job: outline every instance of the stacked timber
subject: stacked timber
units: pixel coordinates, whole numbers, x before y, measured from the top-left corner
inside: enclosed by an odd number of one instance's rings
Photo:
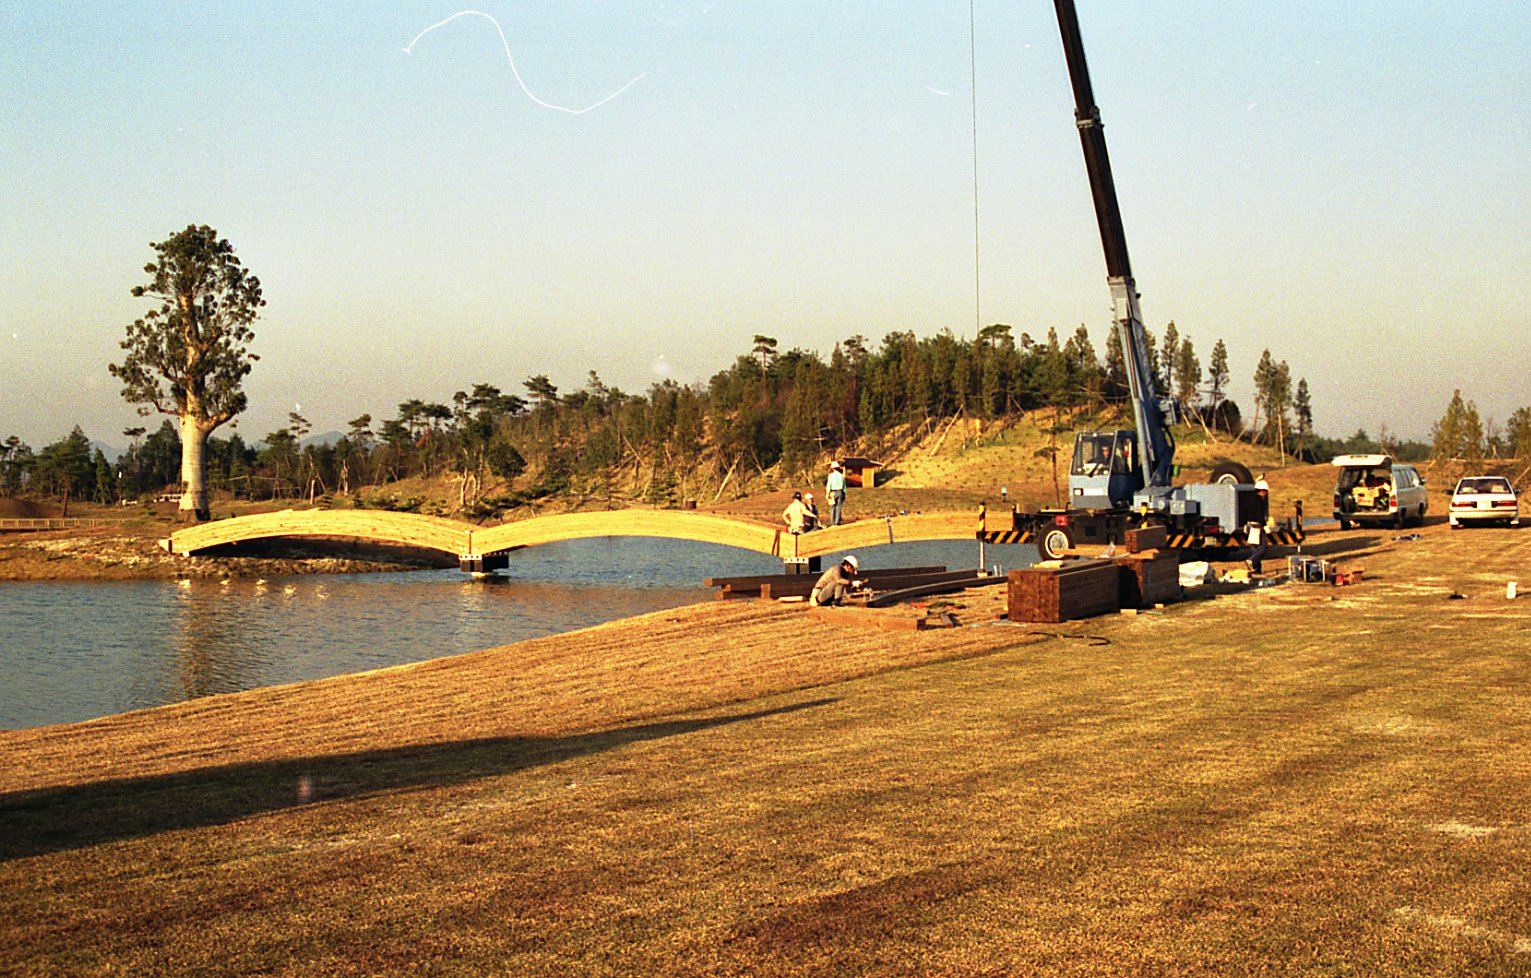
[[[931,584],[941,584],[974,579],[980,572],[976,570],[947,571],[943,569],[937,570],[923,570],[913,574],[907,569],[889,569],[859,573],[855,579],[865,582],[867,589],[872,592],[901,590]],[[761,596],[768,599],[799,598],[809,597],[818,575],[796,575],[783,582],[763,585],[761,589]]]
[[[1130,553],[1137,553],[1165,548],[1168,542],[1167,528],[1160,524],[1152,526],[1144,526],[1126,530],[1124,537],[1125,548]]]
[[[1117,612],[1120,607],[1120,569],[1110,559],[1086,559],[1047,563],[1010,572],[1008,578],[1008,616],[1012,621],[1053,623]]]
[[[752,598],[779,599],[785,597],[808,597],[820,574],[815,573],[730,577],[710,577],[703,580],[705,586],[718,588],[717,599]],[[881,591],[972,578],[978,571],[947,571],[944,565],[867,570],[858,575],[858,579],[866,581],[870,588]]]
[[[1177,600],[1180,594],[1179,573],[1179,552],[1172,550],[1151,550],[1110,558],[1119,569],[1120,604],[1122,608],[1144,608]],[[1158,528],[1162,536],[1162,527]]]

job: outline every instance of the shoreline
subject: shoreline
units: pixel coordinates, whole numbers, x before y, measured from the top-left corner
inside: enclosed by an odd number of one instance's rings
[[[430,555],[352,542],[327,545],[322,541],[306,541],[261,549],[246,544],[246,550],[271,556],[207,556],[185,557],[167,552],[158,542],[169,532],[161,526],[135,527],[98,526],[79,529],[0,534],[0,583],[19,582],[262,578],[283,575],[360,573],[414,570],[457,565]],[[368,556],[336,555],[341,552]]]

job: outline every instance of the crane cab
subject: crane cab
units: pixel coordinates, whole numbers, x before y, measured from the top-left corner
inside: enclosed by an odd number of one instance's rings
[[[1136,432],[1128,430],[1080,432],[1076,436],[1069,478],[1070,495],[1069,508],[1084,509],[1122,508],[1131,506],[1134,494],[1144,487],[1145,481]]]

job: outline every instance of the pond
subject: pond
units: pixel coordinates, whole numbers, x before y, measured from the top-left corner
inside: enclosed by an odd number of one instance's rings
[[[270,580],[5,583],[0,592],[0,730],[70,722],[214,694],[307,680],[464,653],[712,599],[704,577],[781,573],[781,561],[764,555],[687,541],[618,537],[556,543],[515,552],[499,583],[479,582],[456,570],[278,577]],[[885,546],[859,551],[865,568],[942,563],[953,568],[976,566],[978,555],[974,542],[949,541]],[[990,547],[987,560],[1010,560],[1020,567],[1032,559],[1031,547]]]

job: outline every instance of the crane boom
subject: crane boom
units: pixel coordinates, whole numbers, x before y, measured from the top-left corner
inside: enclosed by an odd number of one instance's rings
[[[1054,0],[1075,103],[1075,113],[1105,257],[1115,323],[1123,353],[1147,487],[1168,487],[1173,475],[1174,442],[1168,426],[1174,419],[1174,403],[1161,399],[1149,370],[1145,333],[1129,259],[1125,234],[1098,107],[1095,103],[1074,3],[1070,0]]]

